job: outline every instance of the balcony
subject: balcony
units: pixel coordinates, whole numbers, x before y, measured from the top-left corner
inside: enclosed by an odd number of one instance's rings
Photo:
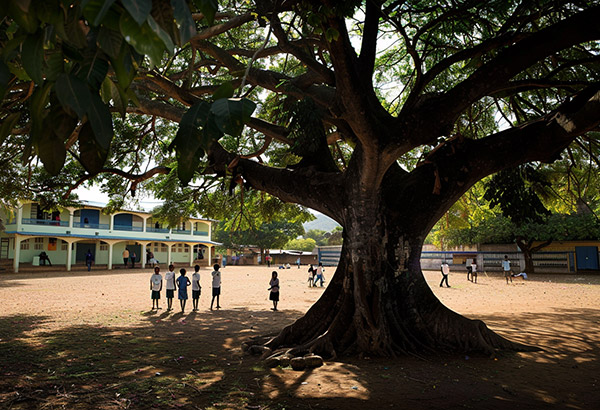
[[[36,225],[57,226],[63,226],[68,227],[69,224],[68,221],[60,221],[43,219],[39,219],[23,218],[22,220],[22,224],[29,225]]]
[[[167,228],[160,228],[152,227],[148,226],[146,229],[147,232],[164,233],[169,233],[169,229]]]
[[[108,230],[110,225],[106,224],[99,224],[80,222],[73,222],[73,227],[76,228],[94,229],[103,230]],[[68,226],[68,223],[65,225],[63,226]]]
[[[114,226],[114,230],[124,231],[141,232],[143,231],[143,227],[139,226],[125,225],[119,225],[115,224]]]
[[[182,235],[190,235],[191,233],[191,231],[189,230],[173,230],[172,232],[173,234]]]
[[[193,235],[204,236],[208,236],[209,232],[207,231],[194,231]]]

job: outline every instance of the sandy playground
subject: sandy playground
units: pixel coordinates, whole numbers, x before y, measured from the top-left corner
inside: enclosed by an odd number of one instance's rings
[[[258,409],[371,409],[394,408],[427,409],[518,409],[547,408],[600,409],[600,275],[536,275],[525,282],[519,279],[507,286],[503,277],[480,274],[478,285],[467,281],[465,272],[450,272],[450,288],[439,288],[440,273],[426,272],[427,281],[444,304],[467,317],[484,320],[490,328],[511,339],[543,348],[540,352],[502,354],[495,358],[445,354],[391,359],[371,358],[349,358],[301,373],[288,368],[265,369],[258,358],[241,353],[240,343],[250,336],[273,333],[302,315],[322,293],[323,288],[307,288],[307,267],[278,270],[281,283],[280,311],[272,312],[267,290],[272,268],[227,266],[222,274],[221,310],[210,311],[210,269],[202,268],[200,311],[192,314],[190,299],[185,313],[179,312],[177,299],[174,312],[167,312],[163,289],[160,310],[152,313],[149,287],[150,269],[74,272],[0,273],[0,408],[52,408],[117,409],[123,408]],[[326,273],[329,278],[334,271],[330,267]]]

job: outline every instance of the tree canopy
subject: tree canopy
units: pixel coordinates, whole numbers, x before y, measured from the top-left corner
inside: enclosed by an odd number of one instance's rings
[[[500,348],[524,348],[501,337],[482,324],[451,312],[438,301],[424,281],[419,262],[422,244],[431,228],[479,179],[527,163],[550,163],[559,159],[566,148],[577,144],[597,150],[600,115],[599,5],[597,1],[346,1],[216,1],[86,0],[12,0],[2,3],[1,59],[0,68],[2,167],[14,170],[18,195],[50,191],[65,198],[73,186],[111,174],[128,181],[127,192],[136,192],[149,177],[160,175],[155,186],[171,187],[171,198],[189,197],[199,203],[216,190],[236,192],[262,191],[287,202],[308,206],[336,220],[344,228],[341,261],[323,296],[305,316],[266,343],[273,349],[284,348],[289,355],[317,352],[330,356],[357,352],[388,355],[431,349],[492,352]],[[130,132],[121,132],[114,117],[119,115]],[[585,197],[585,176],[576,175],[581,184],[578,194]],[[175,134],[168,132],[169,122],[178,123]]]

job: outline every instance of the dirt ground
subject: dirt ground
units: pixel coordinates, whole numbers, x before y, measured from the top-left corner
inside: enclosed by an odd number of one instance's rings
[[[426,409],[530,409],[543,408],[600,409],[600,276],[538,274],[526,281],[518,280],[508,286],[502,277],[480,274],[478,285],[467,281],[465,272],[450,273],[450,288],[440,288],[438,272],[425,272],[430,286],[446,306],[470,318],[483,320],[491,328],[507,338],[544,349],[533,353],[503,353],[494,358],[453,354],[430,354],[424,357],[374,358],[350,358],[327,363],[323,367],[301,372],[287,368],[265,369],[258,358],[241,353],[241,342],[251,336],[273,333],[302,315],[320,297],[324,288],[307,288],[306,267],[280,270],[281,292],[280,312],[271,312],[267,289],[271,270],[266,267],[228,267],[224,269],[220,310],[210,311],[210,269],[202,269],[200,311],[192,314],[190,300],[185,313],[166,311],[163,290],[160,310],[152,313],[149,286],[150,270],[79,271],[73,272],[0,273],[0,408],[29,409],[97,409],[154,408],[225,409],[372,409],[395,408]]]

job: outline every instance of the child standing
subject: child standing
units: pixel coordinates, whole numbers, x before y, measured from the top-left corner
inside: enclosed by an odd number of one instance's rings
[[[151,296],[153,304],[152,306],[152,310],[156,309],[160,309],[159,304],[160,296],[160,292],[162,289],[162,277],[159,272],[160,268],[155,266],[153,275],[151,277],[150,282]]]
[[[186,276],[186,270],[182,268],[180,271],[180,276],[177,280],[177,285],[179,290],[178,293],[178,297],[180,301],[181,310],[183,314],[185,308],[186,302],[188,298],[187,292],[187,288],[190,284],[190,280]]]
[[[220,308],[219,299],[221,287],[221,273],[219,270],[220,267],[218,263],[213,266],[214,270],[212,273],[212,297],[210,309],[213,310],[213,303],[216,296],[217,304],[216,308],[218,309]]]
[[[510,279],[511,284],[512,282],[512,278],[511,263],[506,254],[502,263],[502,264],[504,275],[506,279],[506,283],[508,284]]]
[[[277,306],[279,299],[279,280],[277,276],[277,271],[273,271],[272,273],[272,277],[269,283],[270,287],[267,289],[270,290],[270,294],[269,299],[273,302],[273,306],[272,310],[277,311]]]
[[[166,294],[168,309],[168,311],[172,310],[172,303],[174,296],[174,291],[176,288],[176,281],[174,267],[172,264],[168,266],[169,270],[165,275],[166,287]]]
[[[309,265],[308,274],[308,286],[311,287],[313,286],[314,277],[315,273],[314,268],[312,264]]]
[[[450,286],[448,283],[448,276],[450,272],[450,269],[448,263],[445,261],[444,260],[441,266],[442,279],[440,283],[440,287],[442,287],[444,282],[445,282],[447,287],[451,287]]]
[[[198,305],[200,294],[201,294],[200,277],[199,271],[200,267],[199,265],[195,265],[194,268],[194,272],[192,276],[192,291],[193,307],[193,311],[198,311]]]
[[[472,261],[471,268],[472,272],[471,273],[471,278],[472,282],[477,283],[477,275],[478,277],[477,270],[477,265],[475,260]]]

